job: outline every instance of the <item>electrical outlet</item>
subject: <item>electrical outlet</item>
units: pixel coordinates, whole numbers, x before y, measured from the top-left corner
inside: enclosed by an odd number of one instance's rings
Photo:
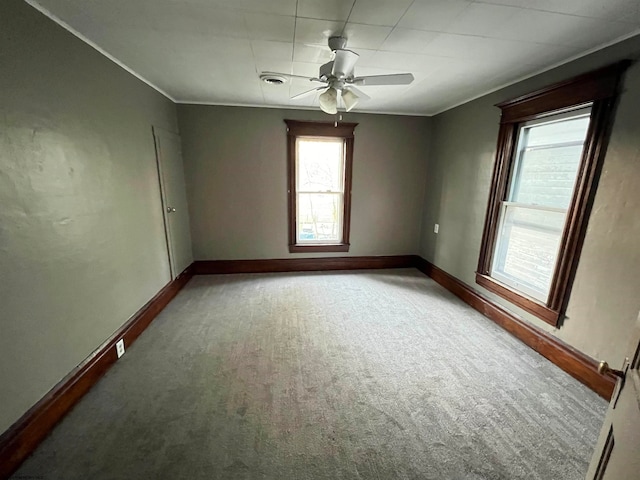
[[[437,224],[434,224],[434,230],[433,230],[435,234],[436,232],[436,235],[439,231],[439,224],[435,223]]]
[[[116,350],[118,358],[122,357],[122,356],[125,352],[125,350],[124,339],[120,339],[116,344]]]

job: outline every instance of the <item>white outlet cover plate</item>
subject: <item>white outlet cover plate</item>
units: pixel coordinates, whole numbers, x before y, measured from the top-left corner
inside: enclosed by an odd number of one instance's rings
[[[120,358],[125,352],[124,339],[120,339],[116,344],[116,350],[118,358]]]
[[[437,224],[434,224],[434,233],[436,233],[437,234],[439,230],[439,224],[435,223]]]

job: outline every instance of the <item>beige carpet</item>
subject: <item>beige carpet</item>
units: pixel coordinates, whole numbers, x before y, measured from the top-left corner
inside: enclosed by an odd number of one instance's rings
[[[602,399],[417,271],[410,269],[385,271],[213,276],[196,276],[123,357],[28,460],[14,478],[83,479],[502,479],[582,480],[607,406]]]

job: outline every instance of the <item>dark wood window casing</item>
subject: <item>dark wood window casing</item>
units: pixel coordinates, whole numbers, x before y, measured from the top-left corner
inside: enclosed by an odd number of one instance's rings
[[[502,110],[496,157],[487,210],[476,277],[477,283],[551,325],[558,326],[564,312],[578,261],[610,131],[622,75],[631,62],[625,60],[508,101],[495,105]],[[517,136],[520,126],[525,122],[568,111],[576,110],[588,105],[592,108],[590,121],[579,167],[573,196],[567,212],[566,223],[561,237],[559,253],[547,301],[542,302],[525,295],[491,277],[491,265],[499,222],[500,205],[507,199],[510,178],[515,161]]]
[[[285,120],[287,127],[288,186],[288,205],[289,249],[290,253],[333,252],[348,252],[350,245],[349,241],[350,225],[351,199],[352,170],[354,141],[354,133],[357,123],[312,122],[308,121]],[[344,177],[342,241],[334,244],[319,243],[315,244],[303,244],[297,243],[296,182],[296,141],[297,137],[324,137],[341,138],[345,141]]]

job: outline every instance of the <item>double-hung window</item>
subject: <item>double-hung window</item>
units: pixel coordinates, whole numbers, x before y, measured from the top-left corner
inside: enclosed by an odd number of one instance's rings
[[[560,242],[574,190],[590,119],[590,107],[577,111],[523,123],[518,132],[517,147],[506,199],[501,202],[497,235],[491,268],[491,276],[509,286],[543,302],[547,300],[558,255]]]
[[[498,105],[502,110],[497,154],[476,278],[477,283],[552,325],[557,325],[566,307],[571,281],[575,272],[610,128],[620,79],[629,62],[621,62]]]
[[[346,252],[349,248],[351,173],[353,150],[353,134],[356,124],[315,122],[306,122],[286,120],[288,131],[288,176],[289,218],[289,249],[291,253],[308,252]]]

